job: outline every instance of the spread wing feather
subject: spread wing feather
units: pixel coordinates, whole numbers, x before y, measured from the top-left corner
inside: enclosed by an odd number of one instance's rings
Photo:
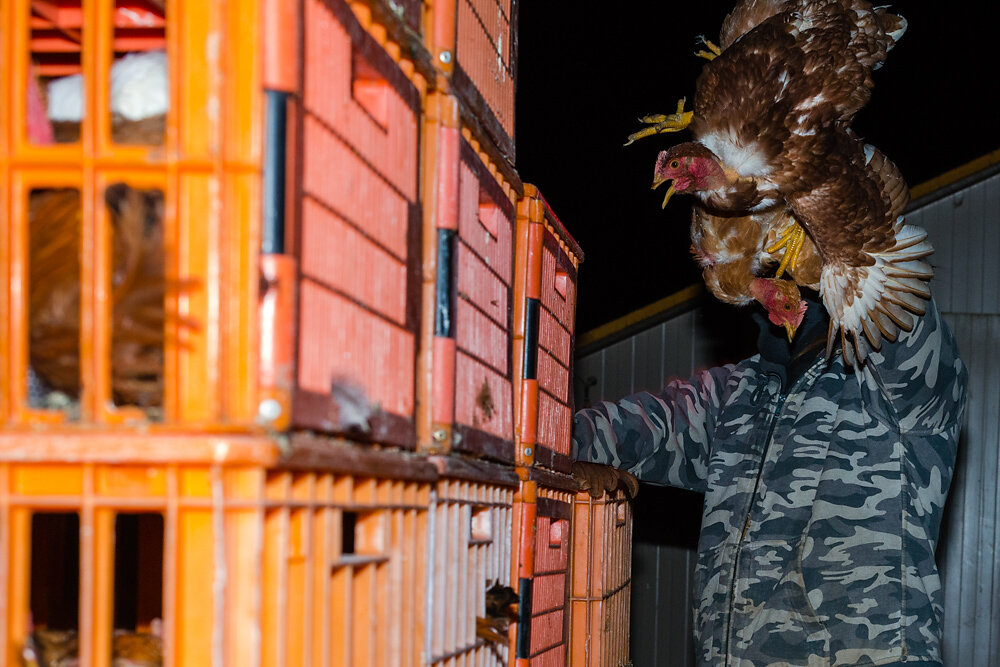
[[[905,208],[905,188],[898,187],[898,169],[879,152],[843,134],[837,142],[838,150],[828,153],[826,159],[831,162],[827,178],[818,178],[812,189],[794,194],[788,199],[796,217],[805,225],[824,258],[819,290],[831,318],[827,354],[831,354],[839,333],[846,360],[863,363],[870,349],[879,349],[883,338],[895,341],[900,330],[911,330],[914,316],[923,314],[933,270],[926,260],[933,251],[922,228],[906,224],[904,218],[893,214]]]

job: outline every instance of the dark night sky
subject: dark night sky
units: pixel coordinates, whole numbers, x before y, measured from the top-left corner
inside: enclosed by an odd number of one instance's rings
[[[582,3],[563,0],[524,0],[519,3],[519,47],[517,117],[517,168],[523,180],[537,185],[587,255],[579,276],[578,331],[585,331],[662,298],[701,279],[688,251],[689,198],[676,197],[664,212],[660,208],[662,192],[649,192],[655,154],[685,138],[687,134],[652,136],[624,149],[625,136],[641,127],[636,118],[647,113],[672,111],[679,97],[691,97],[703,61],[692,56],[699,33],[713,39],[733,2],[654,2]],[[1000,59],[990,21],[966,11],[948,11],[943,3],[909,0],[892,6],[909,20],[909,29],[878,72],[872,101],[858,116],[853,128],[895,161],[913,186],[1000,147],[1000,124],[996,108]]]

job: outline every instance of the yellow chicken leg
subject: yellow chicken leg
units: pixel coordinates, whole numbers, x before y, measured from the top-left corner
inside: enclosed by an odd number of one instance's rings
[[[707,39],[704,35],[700,35],[698,39],[701,44],[708,49],[707,51],[703,49],[695,52],[696,56],[701,57],[709,61],[712,61],[722,53],[722,49],[712,42]]]
[[[794,271],[797,265],[797,258],[805,240],[805,230],[797,223],[793,223],[791,227],[782,235],[774,245],[766,248],[766,252],[773,253],[782,248],[786,248],[783,256],[774,277],[780,278],[786,269]]]
[[[685,111],[684,106],[687,98],[681,98],[678,102],[676,112],[668,115],[662,114],[655,114],[646,116],[639,119],[643,123],[650,126],[628,136],[627,146],[637,140],[654,134],[676,132],[686,129],[692,122],[694,111]]]

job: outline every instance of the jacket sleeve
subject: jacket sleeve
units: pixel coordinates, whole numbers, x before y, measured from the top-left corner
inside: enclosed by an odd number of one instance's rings
[[[873,353],[869,361],[873,363],[870,370],[864,374],[865,380],[879,384],[895,414],[889,416],[899,424],[901,431],[915,435],[940,433],[952,430],[962,419],[967,399],[968,372],[960,358],[955,338],[932,300],[928,304],[925,314],[915,321],[912,331],[903,333],[895,343],[885,344],[880,352]]]
[[[576,460],[605,464],[627,470],[643,481],[671,485],[704,492],[713,431],[734,366],[725,366],[701,372],[688,381],[674,380],[658,393],[640,392],[616,402],[604,402],[578,412],[574,416],[572,454]]]

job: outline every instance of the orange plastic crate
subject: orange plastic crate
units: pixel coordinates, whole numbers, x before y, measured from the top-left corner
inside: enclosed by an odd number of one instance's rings
[[[424,629],[429,506],[436,470],[425,461],[345,444],[297,439],[283,457],[272,442],[242,438],[177,438],[163,442],[79,436],[73,443],[34,438],[29,446],[10,437],[0,438],[0,549],[9,574],[0,581],[5,612],[0,628],[5,664],[19,665],[32,613],[36,622],[55,621],[74,597],[82,664],[110,665],[116,604],[123,599],[138,603],[137,621],[148,627],[155,616],[162,620],[163,665],[230,665],[335,666],[419,665]],[[114,584],[128,571],[115,569],[122,560],[121,547],[116,547],[116,520],[135,515],[157,519],[139,556],[139,591]],[[67,553],[78,553],[78,573],[68,577],[60,553],[32,553],[31,544],[53,544],[52,538],[32,534],[33,519],[53,515],[76,520],[79,530],[61,544]],[[50,463],[53,447],[66,451],[73,444],[78,463]],[[163,581],[151,582],[147,572],[159,569]],[[161,452],[172,448],[174,461],[165,462]]]
[[[3,110],[0,120],[0,225],[0,318],[9,323],[0,339],[0,418],[9,426],[77,421],[91,425],[163,421],[167,427],[251,426],[257,411],[256,309],[262,109],[259,64],[254,55],[259,42],[258,0],[238,0],[223,7],[185,0],[169,0],[166,15],[156,2],[91,3],[6,0],[0,3]],[[163,357],[158,372],[164,382],[157,415],[114,403],[111,351],[116,335],[111,326],[115,304],[112,225],[104,198],[106,187],[118,182],[162,193],[162,257],[166,287],[163,302]],[[84,251],[79,257],[79,377],[78,414],[30,405],[28,393],[30,230],[28,204],[32,190],[68,188],[78,192],[78,235]],[[166,51],[171,103],[160,145],[117,144],[110,123],[108,71],[122,50],[143,50],[160,46]],[[75,142],[52,144],[28,140],[27,110],[32,78],[56,76],[78,70],[84,81],[84,115]]]
[[[431,503],[431,537],[428,557],[432,563],[428,587],[434,594],[428,597],[426,664],[441,667],[466,664],[503,666],[507,664],[509,649],[504,641],[483,636],[477,629],[477,619],[486,619],[486,592],[495,585],[510,586],[513,539],[512,534],[513,497],[519,480],[513,469],[489,463],[433,456],[430,461],[437,466],[440,474]]]
[[[385,29],[371,23],[367,31],[344,1],[308,0],[304,6],[304,84],[299,120],[301,131],[299,148],[302,163],[301,222],[296,243],[301,273],[298,331],[298,371],[293,420],[295,426],[331,432],[349,432],[352,437],[411,447],[415,445],[415,370],[420,308],[419,270],[421,212],[418,189],[420,112],[422,91],[403,71],[399,48],[386,41]]]
[[[569,618],[567,609],[570,583],[569,579],[571,554],[576,547],[573,541],[573,502],[578,486],[572,477],[535,468],[527,469],[521,468],[522,483],[515,501],[515,532],[519,541],[518,558],[515,567],[522,606],[528,599],[530,606],[520,609],[514,663],[517,667],[565,665],[569,651]]]
[[[453,89],[461,98],[469,118],[510,161],[514,162],[514,105],[517,65],[517,0],[436,0],[429,3],[431,16],[430,49],[439,66],[449,77]]]
[[[563,472],[569,472],[570,462],[569,456],[573,406],[572,380],[577,274],[583,253],[534,185],[524,184],[524,194],[518,205],[517,240],[517,268],[515,282],[515,373],[521,380],[516,389],[519,463],[540,465]]]
[[[629,632],[631,577],[632,511],[631,502],[620,492],[611,497],[592,498],[588,492],[579,492],[573,500],[573,547],[569,609],[570,619],[570,665],[584,667],[617,667],[629,662]]]

